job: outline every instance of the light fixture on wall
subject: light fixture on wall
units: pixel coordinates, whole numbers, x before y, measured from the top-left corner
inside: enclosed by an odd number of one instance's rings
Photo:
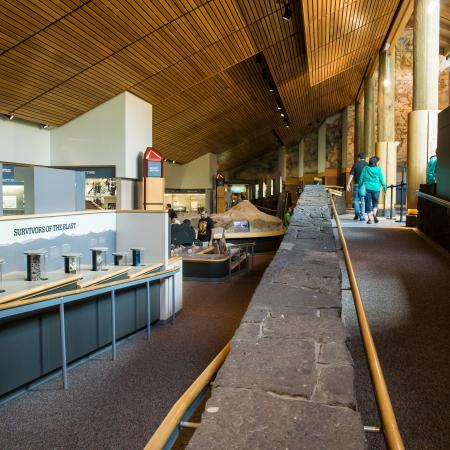
[[[292,15],[292,11],[289,6],[289,3],[287,3],[286,5],[285,3],[284,11],[282,16],[283,20],[288,21],[290,20]]]

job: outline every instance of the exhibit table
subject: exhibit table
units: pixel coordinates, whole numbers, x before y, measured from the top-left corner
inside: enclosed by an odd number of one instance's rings
[[[277,250],[282,240],[286,230],[282,228],[273,231],[253,232],[242,232],[234,233],[225,231],[225,236],[227,243],[236,244],[241,244],[251,242],[255,242],[255,247],[254,249],[255,253],[273,252]],[[214,239],[219,239],[222,237],[222,233],[214,233]]]
[[[49,272],[47,275],[48,280],[26,281],[26,272],[15,272],[7,274],[3,276],[3,288],[6,292],[0,293],[0,304],[7,303],[16,300],[23,300],[38,296],[46,295],[73,289],[77,288],[77,283],[81,276],[80,274],[66,274],[61,270],[56,272]]]
[[[130,266],[104,266],[104,271],[93,271],[90,266],[86,265],[82,265],[80,273],[82,277],[78,283],[79,288],[85,288],[126,278],[128,273],[131,268]]]

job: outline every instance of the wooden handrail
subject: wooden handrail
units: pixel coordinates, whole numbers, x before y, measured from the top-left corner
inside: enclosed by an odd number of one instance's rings
[[[417,194],[418,197],[423,198],[441,206],[448,208],[450,208],[450,202],[444,199],[428,194],[418,191]]]
[[[179,424],[183,416],[193,402],[217,372],[230,351],[230,343],[228,343],[193,383],[173,406],[150,440],[143,450],[159,450],[163,449],[175,429]]]
[[[390,450],[401,450],[405,449],[398,427],[386,384],[377,353],[364,308],[358,285],[341,225],[336,209],[333,197],[330,193],[331,204],[343,250],[349,278],[351,286],[361,334],[368,363],[376,400],[380,414],[382,425],[382,429],[385,439],[387,445]]]

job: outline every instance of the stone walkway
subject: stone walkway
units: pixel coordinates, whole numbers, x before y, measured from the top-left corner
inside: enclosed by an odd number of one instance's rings
[[[365,441],[360,415],[357,411],[353,382],[353,365],[347,346],[347,333],[341,320],[341,277],[329,212],[327,195],[322,186],[307,186],[294,213],[291,223],[279,250],[264,275],[237,332],[232,340],[232,350],[217,377],[199,429],[195,432],[188,449],[295,449],[364,449]]]

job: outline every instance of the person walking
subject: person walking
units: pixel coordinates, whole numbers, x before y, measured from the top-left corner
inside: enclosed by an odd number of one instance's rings
[[[357,154],[358,160],[352,167],[347,185],[347,191],[351,191],[351,184],[352,180],[354,181],[353,188],[353,204],[355,213],[354,220],[359,220],[363,221],[365,213],[365,196],[359,194],[359,182],[361,174],[363,170],[367,165],[365,158],[365,154],[366,153],[362,152]]]
[[[379,157],[374,156],[369,159],[369,163],[363,170],[359,179],[359,192],[366,191],[365,198],[365,204],[368,224],[372,224],[372,218],[375,223],[378,223],[377,213],[379,197],[381,186],[385,194],[387,187],[381,169],[378,165]]]

